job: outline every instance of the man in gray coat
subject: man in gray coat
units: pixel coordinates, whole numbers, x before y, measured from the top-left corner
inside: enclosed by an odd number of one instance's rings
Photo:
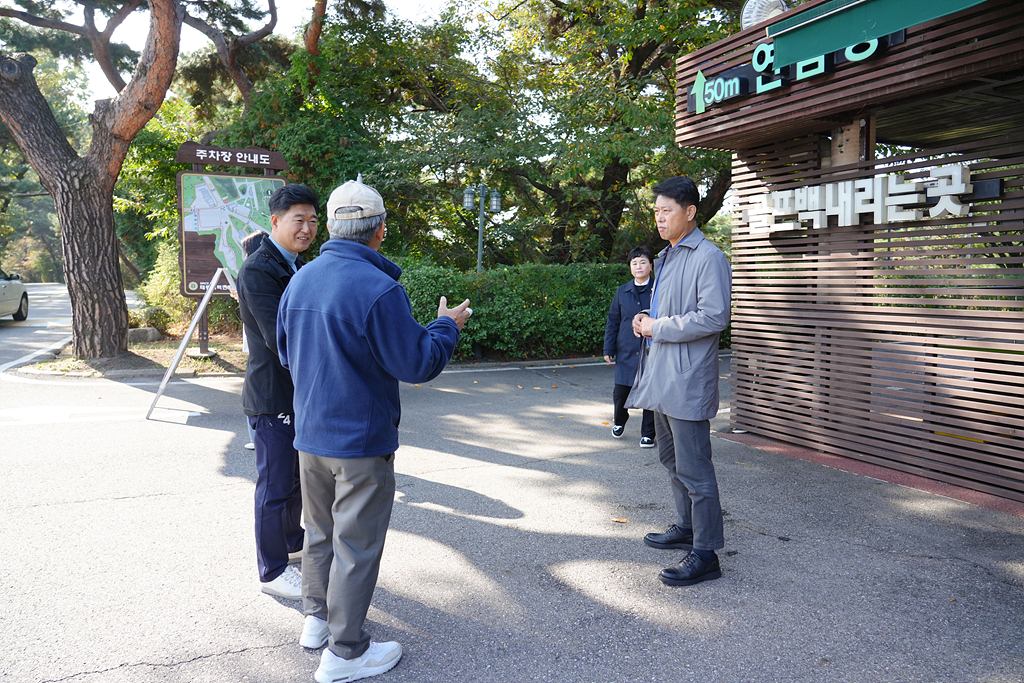
[[[719,333],[729,324],[730,311],[731,270],[726,256],[696,229],[696,213],[700,198],[696,185],[688,178],[672,177],[654,186],[656,223],[660,236],[671,244],[659,254],[650,311],[638,313],[632,322],[635,335],[644,338],[647,348],[627,406],[653,410],[660,460],[668,471],[678,518],[664,533],[647,533],[643,542],[651,547],[691,549],[678,565],[663,569],[659,578],[668,585],[690,585],[722,576],[715,550],[724,547],[723,519],[710,442],[710,420],[718,411],[718,355]]]

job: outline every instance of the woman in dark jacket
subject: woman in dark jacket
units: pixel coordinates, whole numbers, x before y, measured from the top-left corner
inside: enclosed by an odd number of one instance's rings
[[[616,365],[613,394],[614,411],[612,433],[615,438],[621,438],[629,415],[624,405],[631,390],[636,373],[643,340],[635,336],[632,327],[633,317],[640,312],[650,308],[652,285],[653,253],[647,246],[638,246],[629,252],[628,259],[634,279],[618,288],[609,311],[604,346],[604,360],[610,363],[614,361]],[[652,411],[644,410],[642,416],[640,448],[654,448],[655,429]]]

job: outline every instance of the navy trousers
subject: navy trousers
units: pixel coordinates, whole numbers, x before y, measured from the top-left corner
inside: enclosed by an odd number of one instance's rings
[[[287,568],[288,554],[303,549],[304,531],[300,524],[302,508],[298,453],[294,448],[294,416],[290,414],[248,416],[249,423],[255,433],[254,441],[257,471],[255,494],[255,531],[257,558],[260,581],[265,583],[276,579]]]

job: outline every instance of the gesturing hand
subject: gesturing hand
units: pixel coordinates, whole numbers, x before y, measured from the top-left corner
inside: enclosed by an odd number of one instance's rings
[[[447,297],[441,296],[438,311],[438,317],[448,317],[454,320],[459,330],[461,331],[465,323],[472,314],[472,310],[469,306],[469,299],[464,300],[461,304],[453,308],[447,308]]]

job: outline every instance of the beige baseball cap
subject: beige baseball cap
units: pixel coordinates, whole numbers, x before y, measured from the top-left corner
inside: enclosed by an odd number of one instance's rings
[[[333,190],[327,203],[327,219],[350,219],[374,217],[386,213],[382,197],[375,189],[364,184],[359,180],[345,182]]]

